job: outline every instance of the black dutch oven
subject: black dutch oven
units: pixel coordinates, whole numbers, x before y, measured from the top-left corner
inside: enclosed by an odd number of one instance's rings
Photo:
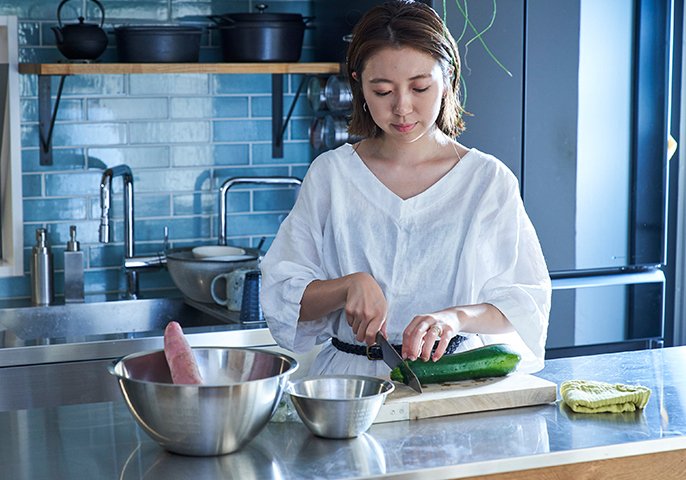
[[[222,54],[224,62],[297,62],[301,54],[304,32],[308,23],[314,17],[304,17],[300,14],[288,13],[264,13],[267,5],[261,4],[256,6],[258,13],[236,13],[208,16],[217,24],[220,34]]]
[[[123,26],[115,28],[115,34],[117,45],[118,58],[120,62],[131,63],[179,63],[198,62],[199,58],[200,46],[203,29],[198,27],[177,25],[139,25],[137,26]]]

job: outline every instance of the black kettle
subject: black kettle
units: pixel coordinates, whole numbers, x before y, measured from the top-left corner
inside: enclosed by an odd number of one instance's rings
[[[104,22],[105,14],[103,5],[97,0],[90,0],[99,7],[101,14],[100,24],[84,23],[84,17],[78,17],[79,22],[73,24],[63,25],[61,18],[61,11],[63,7],[69,0],[62,0],[57,9],[57,16],[59,27],[51,27],[55,34],[58,49],[67,59],[74,60],[95,60],[102,55],[106,48],[108,43],[108,38],[106,33],[102,27]]]

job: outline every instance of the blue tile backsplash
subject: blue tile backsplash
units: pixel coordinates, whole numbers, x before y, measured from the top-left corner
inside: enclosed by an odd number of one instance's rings
[[[21,75],[21,125],[25,268],[24,277],[0,278],[0,299],[25,299],[30,297],[29,260],[36,228],[46,226],[55,261],[55,286],[58,302],[62,291],[62,254],[69,236],[69,225],[76,225],[78,238],[86,257],[86,289],[88,296],[109,297],[125,292],[123,268],[123,204],[121,178],[113,179],[113,243],[105,245],[98,242],[100,179],[103,169],[124,163],[130,166],[134,174],[135,236],[137,255],[163,250],[164,227],[168,228],[170,247],[217,243],[218,187],[229,177],[242,176],[291,175],[303,178],[314,155],[308,141],[308,129],[313,115],[303,94],[297,104],[285,133],[283,158],[272,158],[271,128],[271,76],[267,74],[199,75],[81,75],[66,77],[53,135],[53,166],[39,166],[37,75]],[[259,2],[223,0],[105,0],[105,26],[110,32],[110,43],[101,61],[117,61],[113,26],[129,23],[162,23],[200,21],[210,14],[250,11]],[[250,188],[241,184],[230,190],[227,224],[230,243],[253,247],[265,236],[267,247],[294,202],[293,190],[286,188]],[[19,19],[20,63],[61,62],[51,27],[56,25],[57,0],[5,0],[0,3],[0,15],[16,15]],[[142,296],[175,294],[175,288],[165,269],[140,275]],[[99,21],[99,10],[88,0],[72,0],[61,10],[63,23],[73,23],[85,10],[88,23]],[[270,12],[295,12],[310,15],[310,1],[270,0]],[[204,36],[201,61],[220,61],[219,39],[216,31]],[[284,76],[284,112],[288,111],[303,75]],[[59,77],[52,77],[53,102],[58,87]],[[307,60],[307,36],[302,60]]]

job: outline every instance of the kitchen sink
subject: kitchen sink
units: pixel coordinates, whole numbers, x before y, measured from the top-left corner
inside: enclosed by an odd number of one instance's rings
[[[164,327],[171,321],[179,322],[191,346],[255,347],[272,348],[276,344],[264,324],[245,325],[227,319],[226,315],[219,315],[209,306],[193,306],[178,298],[159,298],[18,308],[0,309],[0,411],[70,404],[122,400],[115,378],[107,370],[115,360],[129,354],[163,348]]]
[[[10,347],[83,342],[108,339],[131,338],[157,331],[161,334],[168,323],[173,320],[178,321],[183,329],[225,323],[219,319],[190,307],[181,299],[162,298],[158,299],[125,300],[110,302],[67,304],[42,307],[0,309],[0,343],[2,347]]]
[[[263,343],[251,333],[265,328],[265,324],[243,325],[232,321],[229,316],[219,314],[210,307],[197,308],[188,304],[181,298],[157,298],[33,307],[0,309],[0,367],[30,365],[110,358],[115,358],[138,351],[163,347],[162,339],[165,327],[171,321],[177,321],[190,341],[208,344],[219,340],[224,332],[245,332],[240,341],[241,345]]]

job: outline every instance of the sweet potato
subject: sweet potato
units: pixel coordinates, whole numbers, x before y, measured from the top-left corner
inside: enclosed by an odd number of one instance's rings
[[[165,355],[172,377],[173,383],[178,384],[202,384],[202,378],[193,352],[186,339],[180,326],[177,322],[172,321],[166,326],[164,334],[164,349]]]

